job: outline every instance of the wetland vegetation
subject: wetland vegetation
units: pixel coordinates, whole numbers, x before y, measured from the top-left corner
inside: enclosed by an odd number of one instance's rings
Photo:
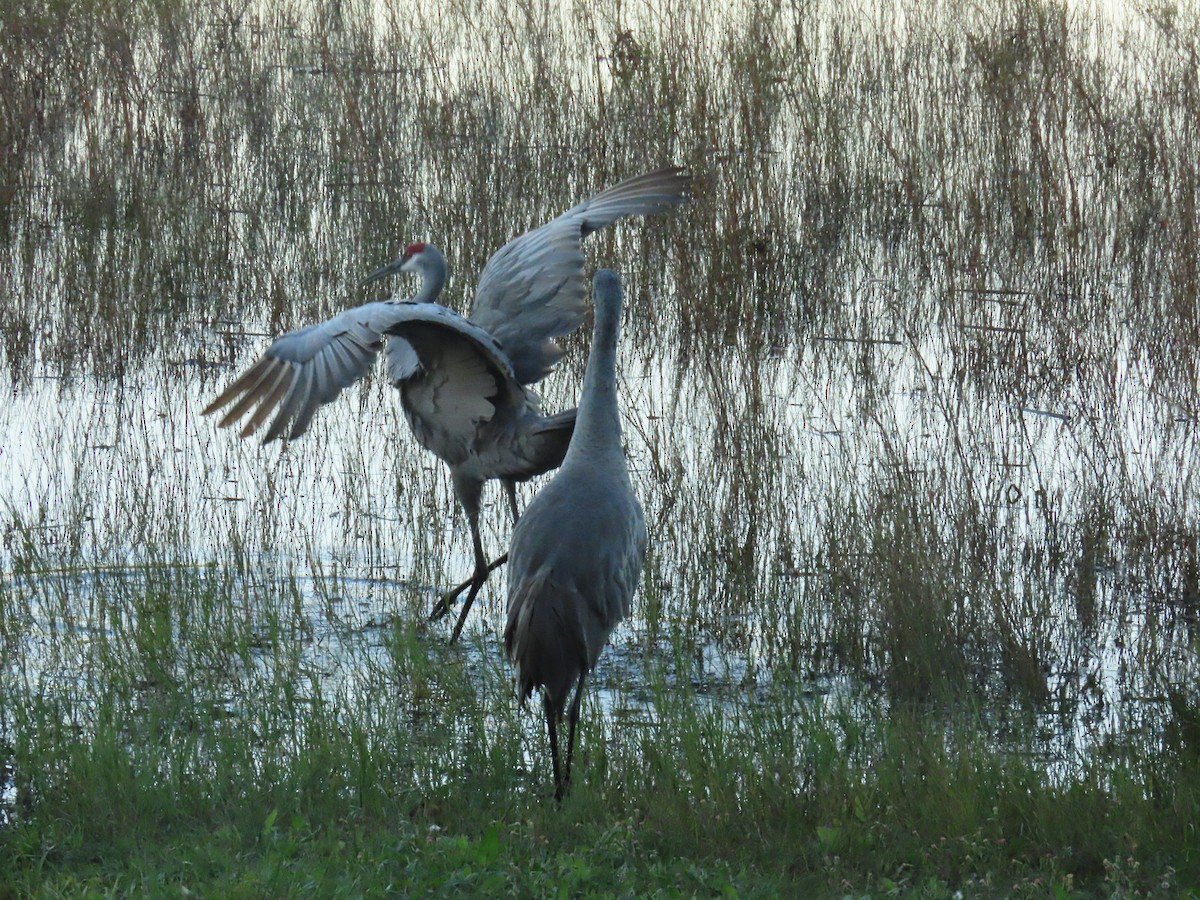
[[[1200,403],[1200,15],[1189,4],[929,3],[590,4],[480,0],[235,3],[224,0],[8,0],[0,16],[0,357],[7,380],[0,425],[0,896],[454,893],[1129,896],[1200,891],[1200,487],[1196,481]],[[502,242],[620,178],[673,162],[698,178],[691,206],[590,237],[589,260],[620,270],[629,290],[619,379],[629,459],[651,537],[643,584],[585,699],[574,788],[560,809],[547,800],[545,737],[536,708],[521,712],[499,646],[505,579],[493,577],[457,648],[423,618],[439,592],[470,570],[470,543],[442,466],[413,442],[386,379],[372,378],[320,413],[305,438],[280,449],[239,442],[198,412],[275,334],[372,298],[359,281],[409,240],[436,240],[451,264],[446,300],[464,310],[478,271]],[[548,410],[574,402],[586,359],[586,327],[543,389]],[[500,490],[488,491],[484,541],[497,552],[509,534]]]

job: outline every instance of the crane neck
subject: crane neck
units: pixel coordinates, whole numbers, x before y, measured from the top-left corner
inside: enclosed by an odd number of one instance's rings
[[[414,299],[419,302],[437,302],[446,280],[447,274],[447,267],[445,257],[439,249],[431,244],[427,244],[420,257],[419,272],[422,279],[420,288]]]
[[[623,454],[616,382],[616,352],[620,328],[621,300],[619,292],[612,294],[597,292],[595,299],[595,321],[593,339],[588,359],[574,432],[564,464],[575,458],[591,460],[614,454],[623,460]]]

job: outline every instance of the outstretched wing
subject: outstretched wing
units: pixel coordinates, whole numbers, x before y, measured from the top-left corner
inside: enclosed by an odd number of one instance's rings
[[[272,415],[275,415],[263,439],[264,444],[285,435],[294,440],[306,431],[316,410],[367,373],[386,344],[389,376],[396,385],[423,374],[438,387],[428,395],[438,407],[424,411],[428,416],[444,415],[449,423],[460,430],[491,416],[495,409],[492,401],[505,386],[518,390],[509,361],[495,339],[460,315],[438,304],[377,302],[350,309],[324,322],[289,332],[277,338],[260,358],[202,411],[206,415],[227,408],[218,425],[228,428],[250,412],[240,436],[249,437]]]
[[[508,242],[490,258],[480,277],[470,319],[498,339],[512,363],[518,381],[525,385],[543,379],[563,353],[552,338],[569,333],[582,323],[588,305],[581,241],[585,236],[628,215],[646,215],[664,211],[690,199],[691,176],[682,169],[673,167],[633,177],[591,197],[551,221]]]
[[[393,345],[407,346],[419,363],[418,369],[407,371],[390,364],[389,375],[400,390],[406,417],[418,442],[452,466],[462,464],[477,451],[481,425],[492,420],[501,406],[517,412],[524,404],[524,390],[514,379],[506,357],[492,339],[472,324],[471,331],[447,327],[447,321],[471,325],[454,313],[454,319],[445,321],[407,320],[389,330],[388,352],[390,358]]]

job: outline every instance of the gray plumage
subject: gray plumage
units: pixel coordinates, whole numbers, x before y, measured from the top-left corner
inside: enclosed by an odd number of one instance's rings
[[[469,320],[436,303],[446,279],[445,258],[433,244],[410,244],[398,259],[369,276],[367,283],[402,270],[419,274],[423,282],[413,301],[372,302],[278,337],[259,360],[205,408],[205,415],[227,408],[219,424],[226,428],[250,414],[240,436],[249,437],[273,415],[263,443],[285,436],[293,440],[305,432],[316,410],[371,370],[381,349],[385,351],[389,379],[399,389],[404,413],[418,442],[448,463],[457,499],[468,517],[475,561],[472,577],[443,596],[433,615],[439,618],[462,591],[471,587],[450,640],[456,640],[475,597],[492,569],[506,561],[504,556],[489,564],[483,551],[478,522],[484,482],[493,478],[503,481],[514,521],[517,517],[515,484],[560,466],[577,419],[575,409],[543,417],[536,394],[527,387],[544,377],[563,353],[554,339],[575,330],[586,316],[587,300],[581,239],[626,215],[645,215],[673,208],[690,198],[691,177],[679,168],[667,168],[631,178],[580,203],[553,220],[508,242],[490,258],[481,275]]]
[[[530,503],[514,529],[509,554],[509,604],[504,640],[507,656],[516,664],[518,693],[524,703],[536,686],[541,689],[553,764],[556,796],[560,800],[569,783],[575,733],[586,676],[593,668],[613,629],[629,614],[632,597],[640,576],[647,541],[642,509],[634,493],[622,447],[616,387],[615,361],[622,302],[620,282],[614,272],[600,269],[594,279],[595,329],[574,430],[562,467]],[[572,686],[576,690],[570,706],[566,768],[560,770],[557,732]]]

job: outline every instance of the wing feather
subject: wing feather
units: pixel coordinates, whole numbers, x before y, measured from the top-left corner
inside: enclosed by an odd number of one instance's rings
[[[433,406],[421,414],[434,419],[444,415],[451,429],[463,435],[494,414],[496,400],[524,397],[507,356],[496,340],[475,324],[437,303],[382,302],[365,304],[318,323],[282,335],[269,346],[261,358],[236,379],[203,410],[206,415],[226,409],[219,423],[224,428],[250,414],[240,434],[247,438],[274,415],[263,441],[268,442],[287,434],[291,440],[304,434],[317,410],[370,371],[386,341],[389,376],[402,385],[424,373]],[[415,334],[421,341],[421,352],[409,341]]]
[[[242,374],[203,410],[203,414],[207,415],[221,408],[243,393],[253,395],[256,387],[271,371],[273,364],[271,360],[261,359],[253,366]],[[220,427],[225,427],[240,416],[246,407],[241,407],[240,411],[230,419],[231,411],[220,423]]]
[[[243,390],[244,394],[219,421],[219,427],[228,427],[238,420],[262,394],[264,390],[268,392],[278,376],[276,366],[277,360],[262,359],[241,376],[204,410],[204,414],[212,413],[239,396]]]
[[[301,395],[303,399],[295,416],[294,423],[288,435],[289,440],[294,440],[303,434],[307,429],[317,409],[322,403],[319,392],[313,388],[314,376],[310,369],[304,373],[309,383],[306,391]]]
[[[264,421],[268,412],[276,409],[276,414],[263,438],[263,443],[268,443],[281,437],[298,408],[311,388],[311,366],[296,367],[290,387],[280,400],[276,398],[277,406],[264,404],[255,416],[256,421],[252,420],[243,431],[243,436],[248,436]]]
[[[243,429],[240,436],[244,438],[250,436],[267,418],[281,397],[288,395],[294,390],[295,378],[297,374],[293,367],[285,363],[276,361],[275,370],[278,374],[270,385],[262,394],[257,408]]]
[[[490,352],[476,340],[463,332],[449,332],[423,321],[398,324],[394,332],[406,342],[420,362],[420,373],[402,382],[401,387],[406,414],[421,444],[453,464],[464,461],[471,453],[481,425],[492,420],[501,403],[514,412],[524,407],[524,389],[515,381],[505,358]]]
[[[563,353],[552,339],[570,332],[581,324],[587,312],[587,296],[581,238],[625,216],[654,214],[678,205],[690,199],[691,177],[684,170],[672,167],[636,176],[589,198],[547,223],[508,242],[490,258],[480,277],[470,319],[493,335],[504,347],[522,384],[534,383],[546,375]]]
[[[386,352],[386,361],[389,377],[394,385],[410,378],[419,371],[421,362],[412,345],[401,337],[396,336],[388,341]]]
[[[325,356],[331,382],[339,390],[349,387],[357,379],[355,374],[365,363],[361,356],[355,357],[352,347],[335,342],[330,344]],[[337,395],[335,390],[330,399]]]

